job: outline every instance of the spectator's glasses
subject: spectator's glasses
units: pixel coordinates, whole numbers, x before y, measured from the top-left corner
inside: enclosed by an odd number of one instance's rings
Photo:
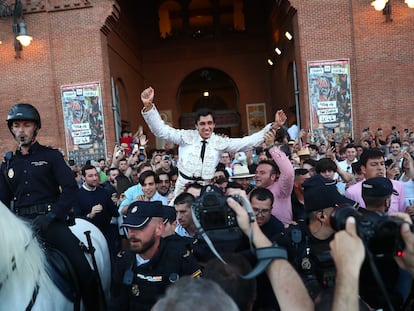
[[[264,217],[269,215],[271,211],[271,209],[264,209],[252,208],[253,211],[256,216],[259,216],[260,214]]]

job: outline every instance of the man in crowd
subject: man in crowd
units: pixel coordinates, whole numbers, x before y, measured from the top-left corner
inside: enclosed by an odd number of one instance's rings
[[[357,150],[355,145],[353,144],[347,144],[345,148],[345,158],[343,161],[337,162],[337,166],[340,171],[344,173],[343,174],[347,173],[348,174],[352,174],[352,164],[358,161],[357,156]],[[343,177],[338,183],[337,186],[339,190],[342,194],[345,193],[346,183],[349,178],[344,179]]]
[[[329,244],[335,232],[330,221],[330,217],[335,207],[342,204],[352,204],[355,203],[340,194],[336,187],[336,182],[332,180],[328,180],[318,174],[307,179],[303,182],[304,192],[304,200],[307,222],[301,222],[297,225],[291,225],[286,229],[286,233],[277,239],[279,245],[286,247],[289,255],[289,260],[296,269],[303,280],[309,292],[310,296],[314,298],[325,288],[333,287],[335,274],[335,269],[332,260],[329,255]]]
[[[272,211],[273,215],[285,224],[289,224],[292,220],[291,193],[293,188],[294,178],[294,170],[288,158],[284,152],[279,149],[279,147],[273,145],[275,137],[275,131],[269,131],[265,136],[266,144],[270,147],[269,152],[273,159],[274,160],[268,160],[260,161],[258,166],[257,166],[255,178],[256,183],[256,187],[261,187],[269,189],[272,193],[274,197],[274,201]]]
[[[111,225],[111,221],[112,217],[118,217],[119,215],[115,203],[113,202],[109,193],[99,186],[100,179],[96,167],[91,165],[87,165],[82,168],[82,175],[84,179],[84,182],[82,186],[78,191],[77,196],[77,203],[75,206],[75,215],[83,217],[91,222],[100,229],[107,240],[111,252],[114,256],[119,249],[120,241],[120,237],[118,233],[118,228],[117,224]]]
[[[167,202],[170,192],[170,178],[169,173],[161,171],[158,171],[158,176],[159,182],[157,188],[157,190],[159,194],[167,199]]]
[[[375,251],[379,252],[382,256],[374,256],[374,261],[391,302],[396,310],[401,309],[404,299],[408,294],[411,287],[411,279],[406,272],[401,271],[396,263],[391,256],[383,255],[393,251],[385,248],[390,241],[382,237],[378,245],[375,246]],[[391,199],[391,195],[400,195],[394,190],[393,185],[389,179],[385,177],[373,177],[362,182],[362,196],[366,206],[366,209],[361,208],[360,210],[367,219],[373,219],[377,214],[372,212],[379,212],[383,213],[389,210]],[[373,274],[367,258],[362,265],[360,276],[360,295],[370,306],[376,309],[387,309],[387,303]],[[371,245],[374,245],[373,239]]]
[[[376,177],[385,177],[386,173],[384,157],[383,153],[380,149],[374,148],[370,148],[372,149],[367,149],[363,152],[359,161],[361,165],[361,170],[364,175],[365,179]],[[393,187],[397,191],[399,195],[391,195],[391,204],[388,212],[406,212],[406,206],[404,198],[404,188],[401,182],[395,180],[391,180]],[[345,195],[354,201],[358,202],[360,207],[365,207],[365,203],[362,197],[362,186],[363,180],[347,188]]]
[[[304,195],[303,182],[307,179],[311,177],[307,169],[297,168],[295,171],[295,177],[294,184],[291,197],[292,206],[293,220],[297,222],[306,220],[306,213],[304,203]]]
[[[143,186],[139,183],[137,184],[132,186],[127,189],[124,194],[125,194],[125,198],[124,199],[121,203],[119,208],[119,212],[125,215],[128,205],[132,202],[138,197],[143,194],[142,187]],[[138,168],[138,173],[139,175],[146,171],[152,171],[152,167],[150,163],[141,163]]]
[[[191,207],[195,199],[194,196],[187,192],[183,192],[175,198],[174,203],[174,207],[176,211],[177,215],[177,221],[178,223],[175,231],[178,235],[186,237],[194,237],[196,234],[196,228],[192,218]]]
[[[265,188],[258,187],[251,191],[250,196],[250,201],[253,212],[255,215],[255,219],[261,230],[270,241],[275,241],[276,237],[280,235],[284,232],[284,224],[271,213],[274,200],[272,192]],[[278,305],[268,279],[264,272],[257,277],[257,297],[254,308],[267,310],[270,309],[277,309]]]
[[[260,145],[263,141],[265,133],[269,131],[272,127],[277,128],[282,127],[286,120],[286,116],[282,110],[278,111],[275,116],[275,122],[268,125],[260,131],[248,136],[241,138],[232,138],[219,136],[214,133],[215,125],[214,112],[208,109],[200,110],[195,117],[195,130],[181,130],[175,129],[165,124],[153,103],[154,93],[153,87],[149,87],[141,93],[141,100],[144,105],[142,115],[154,135],[165,140],[179,145],[179,152],[180,156],[177,165],[180,173],[175,188],[175,196],[183,192],[186,184],[190,182],[199,182],[207,185],[213,177],[217,165],[221,154],[226,151],[233,152],[248,150],[252,147]]]
[[[253,187],[251,185],[252,178],[256,175],[254,174],[250,174],[248,167],[245,165],[236,165],[238,166],[234,166],[232,180],[242,185],[247,194],[251,191]]]
[[[161,237],[164,231],[164,222],[165,210],[161,202],[153,202],[135,201],[129,207],[122,226],[127,227],[130,250],[120,252],[116,259],[112,285],[112,299],[109,306],[109,311],[150,310],[160,296],[164,293],[168,286],[178,280],[181,276],[188,275],[195,277],[201,276],[200,267],[193,256],[181,241]]]

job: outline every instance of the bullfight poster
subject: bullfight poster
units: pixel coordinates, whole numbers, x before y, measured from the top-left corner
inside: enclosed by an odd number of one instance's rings
[[[337,60],[313,61],[307,62],[308,82],[311,129],[316,136],[321,130],[324,134],[332,132],[339,136],[345,132],[347,132],[352,135],[353,124],[352,117],[352,100],[349,59],[335,59]]]
[[[104,125],[104,118],[102,108],[101,86],[99,82],[87,83],[61,86],[61,95],[67,152],[67,158],[74,161],[76,165],[84,165],[87,160],[97,160],[100,158],[106,158],[106,147]]]

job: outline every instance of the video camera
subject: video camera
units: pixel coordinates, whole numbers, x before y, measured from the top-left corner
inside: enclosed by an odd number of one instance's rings
[[[195,217],[201,228],[200,229],[204,230],[212,241],[224,241],[241,239],[243,235],[238,225],[235,212],[229,207],[226,201],[228,197],[224,195],[222,191],[217,186],[210,185],[203,188],[199,197],[194,202],[191,207],[193,214],[193,219]]]
[[[357,233],[364,242],[373,255],[377,257],[390,256],[401,256],[405,246],[404,240],[402,238],[400,232],[401,226],[404,222],[402,219],[388,215],[384,213],[365,210],[357,210],[352,206],[347,205],[338,207],[332,212],[330,221],[333,228],[337,231],[345,228],[346,219],[352,215],[356,220]],[[412,225],[410,230],[413,231]]]

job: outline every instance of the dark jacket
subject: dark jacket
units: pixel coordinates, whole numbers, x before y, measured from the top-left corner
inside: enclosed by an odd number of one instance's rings
[[[115,268],[111,290],[112,294],[112,298],[109,305],[108,311],[137,310],[150,310],[155,303],[165,292],[168,286],[178,280],[180,276],[191,275],[195,277],[201,274],[200,268],[191,251],[187,249],[188,240],[174,235],[166,238],[161,238],[159,249],[153,258],[147,263],[137,266],[136,254],[126,251],[120,252],[115,260]]]
[[[1,166],[0,183],[0,199],[5,205],[10,207],[12,200],[15,209],[44,204],[52,204],[52,210],[57,217],[64,220],[76,201],[76,192],[78,188],[72,172],[64,160],[62,154],[56,149],[40,145],[37,141],[31,146],[29,154],[23,156],[18,149],[10,160],[3,162]]]

